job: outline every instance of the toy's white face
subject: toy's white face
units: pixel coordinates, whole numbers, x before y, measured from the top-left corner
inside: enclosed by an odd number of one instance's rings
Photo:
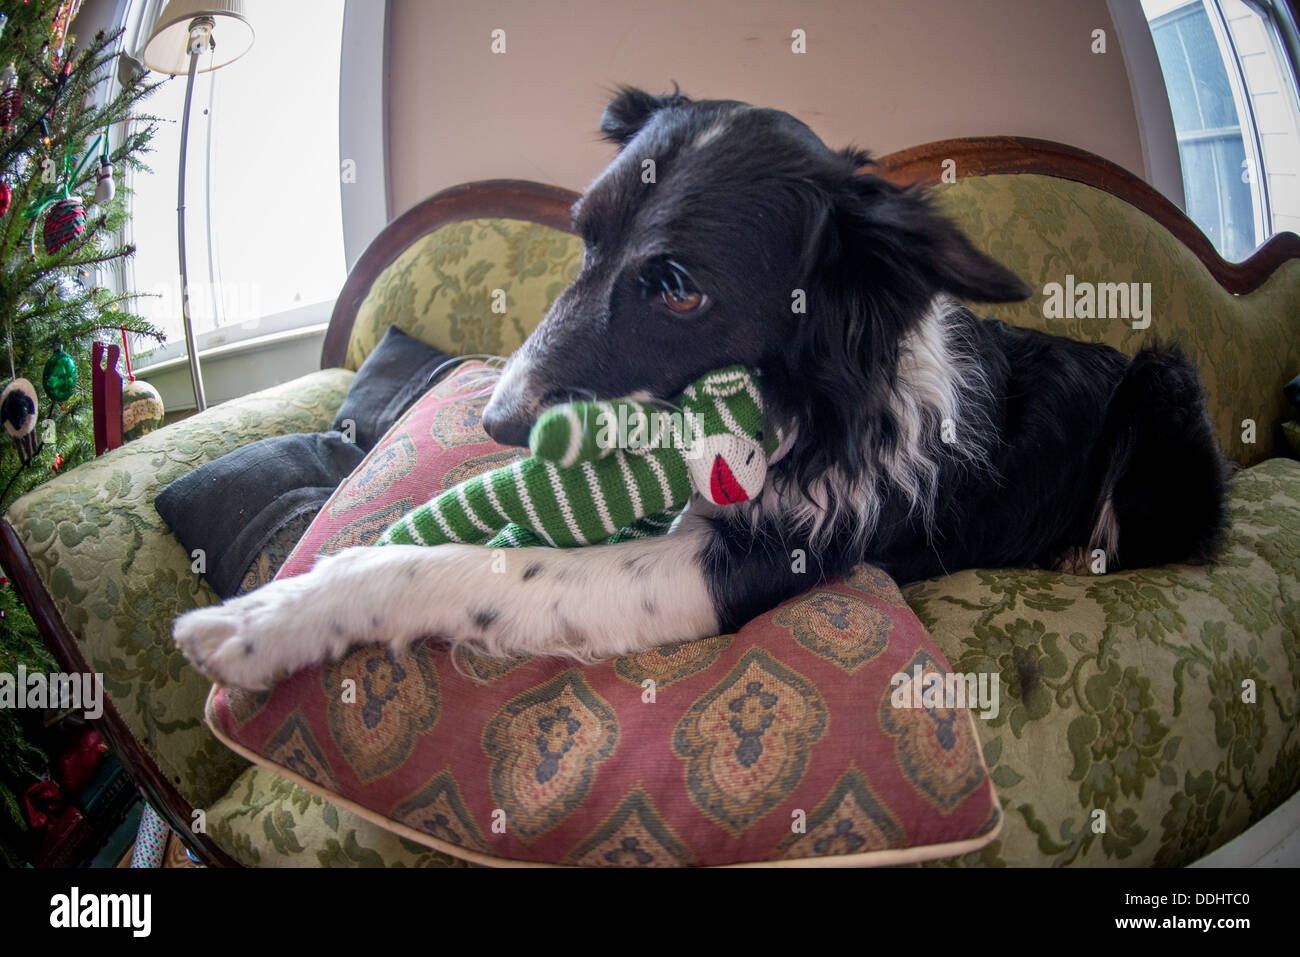
[[[734,504],[750,500],[758,495],[765,481],[767,459],[758,442],[750,438],[731,434],[722,434],[698,438],[692,444],[686,460],[692,486],[699,494],[718,505]]]

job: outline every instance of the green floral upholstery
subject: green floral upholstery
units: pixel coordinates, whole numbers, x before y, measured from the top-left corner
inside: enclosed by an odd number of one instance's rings
[[[445,225],[412,244],[376,280],[358,310],[345,361],[346,367],[355,371],[391,325],[452,355],[507,355],[515,350],[542,319],[552,302],[575,278],[583,256],[582,241],[576,236],[527,221],[504,219],[477,219]],[[504,314],[494,309],[500,301],[494,290],[504,291]]]
[[[998,672],[1003,696],[998,718],[976,722],[1007,821],[1000,838],[963,863],[1026,865],[1187,865],[1238,834],[1300,788],[1300,463],[1278,458],[1241,472],[1231,482],[1232,529],[1223,559],[1213,566],[1176,565],[1093,577],[1013,570],[967,571],[904,588],[905,596],[957,672]],[[1104,811],[1105,832],[1093,831],[1097,810]],[[1243,701],[1247,682],[1253,682],[1254,702]]]
[[[225,795],[207,810],[208,833],[237,861],[248,867],[461,867],[474,866],[398,836],[345,808],[339,807],[260,766],[252,765],[238,778]]]
[[[77,638],[88,667],[105,675],[105,688],[133,735],[151,752],[160,769],[194,805],[201,808],[224,793],[246,763],[219,744],[203,724],[202,710],[209,683],[190,668],[171,642],[171,621],[181,612],[219,600],[191,565],[192,561],[152,506],[158,492],[182,474],[243,445],[268,436],[328,429],[354,373],[334,368],[225,403],[133,441],[44,484],[14,503],[6,516],[20,536],[66,625]]]
[[[975,176],[938,188],[942,203],[979,247],[1012,269],[1036,291],[1030,299],[1018,304],[979,307],[980,313],[1078,340],[1104,342],[1131,355],[1150,337],[1180,342],[1200,369],[1213,422],[1225,453],[1240,464],[1251,465],[1279,453],[1281,421],[1293,416],[1280,389],[1300,371],[1300,260],[1289,261],[1255,292],[1237,297],[1222,289],[1188,247],[1144,213],[1108,193],[1077,183],[1038,174]],[[1047,282],[1064,283],[1068,273],[1078,281],[1151,283],[1152,315],[1149,329],[1136,330],[1124,319],[1046,319],[1041,292]],[[1244,418],[1256,421],[1256,442],[1247,446],[1242,440]]]

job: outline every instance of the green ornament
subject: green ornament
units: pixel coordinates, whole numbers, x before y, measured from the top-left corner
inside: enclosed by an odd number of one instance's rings
[[[46,362],[43,372],[43,386],[48,397],[59,404],[65,402],[74,394],[78,380],[78,373],[76,364],[72,357],[64,351],[62,345],[58,344],[54,353]]]

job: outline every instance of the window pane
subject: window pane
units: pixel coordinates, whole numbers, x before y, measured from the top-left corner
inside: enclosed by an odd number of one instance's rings
[[[258,329],[262,317],[335,298],[345,278],[339,179],[338,96],[343,0],[279,0],[250,8],[257,39],[248,54],[231,64],[197,77],[192,104],[186,191],[188,263],[195,334],[235,325]],[[162,129],[149,160],[154,172],[135,179],[136,289],[166,293],[150,314],[174,342],[182,338],[176,241],[176,196],[180,122],[186,79],[178,75],[149,102],[150,111],[174,121]]]
[[[1249,185],[1242,181],[1241,172],[1245,154],[1241,138],[1237,136],[1200,140],[1179,144],[1186,190],[1187,214],[1205,233],[1224,257],[1233,261],[1245,258],[1255,248],[1253,212]]]
[[[1144,0],[1144,9],[1150,21],[1152,35],[1169,95],[1183,172],[1187,215],[1197,224],[1226,259],[1239,260],[1249,255],[1256,245],[1255,200],[1250,179],[1244,175],[1247,148],[1228,70],[1238,66],[1226,62],[1208,13],[1201,0],[1179,3],[1168,0]]]

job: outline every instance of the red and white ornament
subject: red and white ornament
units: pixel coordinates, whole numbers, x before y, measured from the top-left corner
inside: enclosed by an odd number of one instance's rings
[[[86,228],[86,211],[79,197],[74,196],[60,200],[51,206],[45,220],[43,233],[46,252],[52,256],[74,239],[82,235]]]

